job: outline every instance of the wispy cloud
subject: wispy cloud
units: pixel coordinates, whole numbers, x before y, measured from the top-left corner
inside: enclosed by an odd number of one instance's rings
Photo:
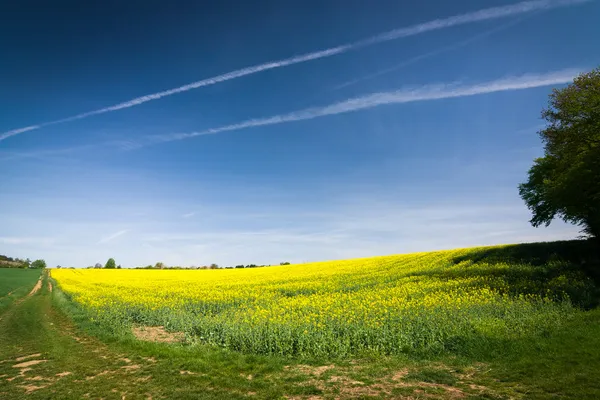
[[[211,85],[264,71],[333,56],[364,47],[380,43],[465,24],[502,18],[555,8],[584,3],[591,0],[532,0],[505,6],[489,8],[473,12],[435,20],[386,32],[369,38],[331,48],[244,68],[184,85],[179,87],[139,97],[111,106],[61,119],[12,130],[0,134],[0,141],[19,134],[52,125],[63,123],[132,107],[154,100],[202,87]]]
[[[41,245],[45,246],[54,243],[55,238],[47,237],[16,237],[0,237],[0,244],[9,245]]]
[[[458,49],[485,38],[495,33],[509,28],[523,21],[525,18],[523,17],[486,31],[463,40],[451,44],[416,56],[408,59],[391,67],[385,68],[371,74],[342,83],[333,87],[332,90],[337,90],[354,85],[361,82],[372,79],[393,72],[422,60],[447,52]]]
[[[182,217],[185,218],[189,218],[195,215],[197,213],[195,212],[188,212],[190,213],[183,214]]]
[[[216,261],[220,264],[233,265],[242,262],[275,263],[286,260],[294,262],[370,256],[403,252],[532,241],[566,239],[577,235],[577,227],[556,223],[550,229],[536,230],[527,223],[528,211],[519,202],[507,204],[481,204],[467,200],[460,204],[445,200],[441,203],[424,206],[396,204],[366,198],[349,204],[339,204],[334,211],[322,212],[317,216],[301,212],[285,217],[296,222],[288,227],[240,229],[236,228],[183,232],[163,231],[143,233],[140,238],[148,249],[144,255],[170,253],[172,257],[163,259],[170,265],[187,265],[198,262],[207,263]],[[310,224],[304,226],[300,221],[310,220]]]
[[[130,230],[126,229],[114,233],[108,236],[102,238],[96,243],[99,244],[100,244],[108,242],[113,240],[125,234]]]
[[[97,148],[97,145],[82,145],[80,146],[74,146],[63,148],[46,149],[34,150],[25,152],[5,151],[0,151],[0,161],[9,161],[17,159],[30,158],[43,160],[47,160],[52,157],[61,157],[69,154],[86,150],[93,148]]]
[[[396,104],[470,96],[504,91],[519,90],[566,83],[570,82],[582,70],[578,69],[569,69],[543,74],[528,74],[516,77],[511,77],[469,86],[462,85],[457,83],[428,85],[388,92],[381,92],[354,98],[322,107],[311,108],[271,117],[247,120],[242,122],[197,132],[162,135],[149,137],[145,142],[138,143],[138,147],[155,143],[186,139],[198,136],[257,127],[312,119],[326,116],[363,110],[383,105]],[[128,142],[129,148],[133,146]]]

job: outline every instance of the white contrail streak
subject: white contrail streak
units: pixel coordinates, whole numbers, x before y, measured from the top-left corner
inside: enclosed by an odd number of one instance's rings
[[[428,85],[410,89],[401,89],[396,91],[376,93],[343,101],[319,108],[311,108],[271,117],[247,120],[242,122],[197,132],[153,136],[145,143],[139,143],[135,147],[131,142],[127,142],[128,148],[139,147],[151,144],[186,139],[198,136],[257,127],[311,119],[367,109],[383,105],[396,104],[470,96],[489,93],[526,89],[567,83],[572,81],[581,71],[581,69],[570,69],[544,74],[529,74],[516,77],[511,77],[469,86],[461,85],[457,83]]]
[[[98,244],[100,244],[108,242],[113,240],[120,236],[124,235],[125,234],[130,231],[127,229],[126,229],[114,233],[110,235],[100,239],[97,243]]]
[[[361,82],[378,77],[385,74],[392,72],[415,63],[421,60],[428,58],[466,46],[469,44],[487,37],[495,33],[506,29],[522,21],[523,18],[517,20],[511,21],[500,26],[486,31],[458,42],[424,53],[408,59],[391,67],[383,69],[368,75],[345,82],[333,87],[331,90],[337,90],[354,85]]]
[[[81,119],[96,115],[128,108],[168,96],[198,88],[211,85],[268,70],[328,57],[375,44],[460,25],[518,15],[538,11],[584,3],[592,0],[532,0],[505,6],[489,8],[473,12],[435,20],[408,27],[397,29],[352,43],[285,59],[266,63],[241,69],[181,86],[176,88],[139,97],[128,101],[104,108],[79,114],[66,118],[12,130],[0,134],[0,141],[15,135],[47,126]]]

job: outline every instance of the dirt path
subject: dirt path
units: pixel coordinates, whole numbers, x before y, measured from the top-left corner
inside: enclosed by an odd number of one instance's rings
[[[35,285],[27,296],[31,296],[38,292],[42,287],[43,278],[43,274],[36,283]]]
[[[52,284],[44,274],[29,294],[15,302],[0,321],[0,399],[71,398],[75,399],[88,398],[152,398],[150,380],[157,361],[134,354],[125,354],[110,348],[96,339],[86,336],[79,332],[69,319],[52,305]],[[138,387],[143,384],[142,377],[150,386],[146,389]],[[132,392],[131,387],[136,387],[136,396]],[[64,393],[70,393],[65,398]]]

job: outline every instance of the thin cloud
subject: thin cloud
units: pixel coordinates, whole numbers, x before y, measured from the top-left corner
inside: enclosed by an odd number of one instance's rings
[[[470,96],[504,91],[521,90],[533,88],[568,83],[582,71],[578,69],[568,69],[544,74],[528,74],[517,77],[511,77],[469,86],[461,85],[457,83],[430,85],[388,92],[381,92],[350,99],[323,107],[307,109],[270,117],[249,120],[238,123],[196,132],[155,136],[151,137],[144,143],[138,143],[138,147],[155,143],[186,139],[198,136],[245,129],[255,127],[265,126],[297,121],[308,120],[321,117],[363,110],[383,105],[396,104]]]
[[[354,85],[361,82],[375,78],[413,64],[424,59],[425,59],[466,46],[472,43],[483,39],[495,33],[509,28],[523,21],[524,18],[520,18],[514,21],[511,21],[498,27],[488,30],[458,42],[418,55],[393,66],[388,68],[383,69],[371,74],[342,83],[332,88],[331,90],[337,90]]]
[[[114,233],[108,236],[102,238],[96,243],[99,244],[100,244],[108,242],[113,240],[116,238],[121,236],[125,234],[130,230],[126,229]]]
[[[0,161],[9,161],[17,159],[30,158],[38,159],[43,160],[47,160],[54,156],[58,157],[73,153],[82,151],[98,147],[95,145],[84,145],[80,146],[75,146],[63,148],[48,149],[34,150],[26,152],[13,152],[15,151],[0,152]]]
[[[33,245],[31,244],[40,245],[47,245],[52,244],[55,240],[54,238],[46,237],[0,237],[0,243],[7,245]]]
[[[184,218],[189,218],[195,215],[197,213],[195,212],[192,212],[184,214],[181,216]]]
[[[268,70],[328,57],[380,43],[465,24],[502,18],[555,8],[585,3],[592,0],[532,0],[505,6],[489,8],[473,12],[435,20],[386,32],[360,41],[285,59],[248,67],[167,90],[143,96],[111,106],[57,120],[8,131],[0,134],[0,141],[19,134],[48,126],[72,121],[136,106],[147,102],[198,88],[215,84]]]

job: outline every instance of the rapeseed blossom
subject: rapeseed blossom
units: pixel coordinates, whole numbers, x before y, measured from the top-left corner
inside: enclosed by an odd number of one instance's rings
[[[525,271],[532,266],[468,261],[459,261],[478,249],[454,250],[248,269],[202,270],[53,270],[52,276],[66,293],[98,322],[117,331],[128,332],[132,325],[158,325],[186,333],[189,341],[207,343],[241,351],[265,354],[345,356],[367,351],[383,354],[393,354],[410,351],[457,351],[456,345],[471,340],[517,338],[542,332],[554,321],[567,318],[577,311],[566,294],[544,281],[525,281],[511,271]]]

